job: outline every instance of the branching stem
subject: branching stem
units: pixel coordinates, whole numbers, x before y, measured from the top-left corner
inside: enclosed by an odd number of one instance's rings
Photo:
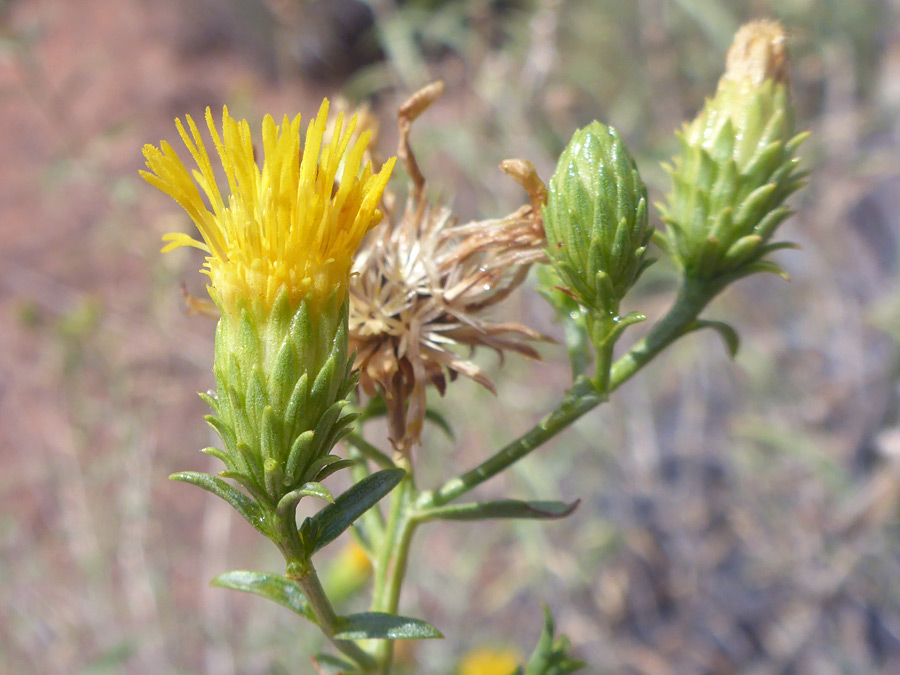
[[[441,506],[456,499],[505,469],[565,429],[583,415],[608,398],[583,378],[576,383],[558,407],[527,432],[478,466],[462,475],[446,482],[432,494],[423,496],[423,507]],[[666,347],[686,332],[718,290],[710,285],[687,279],[681,287],[675,303],[666,316],[658,322],[647,336],[632,347],[630,351],[614,363],[609,371],[608,392],[612,392],[629,379]]]
[[[307,573],[298,577],[293,577],[289,570],[287,576],[294,579],[300,587],[314,613],[321,630],[334,646],[353,660],[366,670],[373,670],[377,667],[373,657],[352,641],[335,639],[334,635],[338,630],[338,618],[331,604],[326,595],[316,572],[310,563]]]
[[[610,350],[597,356],[607,362],[600,364],[601,383],[585,376],[580,377],[557,408],[531,429],[473,469],[446,482],[434,492],[418,493],[410,471],[391,494],[389,514],[382,527],[374,528],[381,540],[373,543],[375,575],[372,610],[397,615],[401,590],[407,567],[411,543],[419,521],[415,515],[418,510],[442,506],[456,499],[507,468],[558,434],[586,413],[608,399],[608,394],[628,380],[665,348],[689,330],[701,312],[719,289],[712,285],[686,280],[668,314],[659,321],[645,338],[634,345],[630,351],[612,364]],[[374,658],[353,642],[334,639],[338,620],[311,565],[310,571],[297,580],[308,600],[324,633],[336,647],[359,663],[366,671],[389,675],[393,665],[393,640],[383,640],[377,645]],[[352,445],[367,458],[381,465],[385,456],[367,443],[359,433],[351,439]]]

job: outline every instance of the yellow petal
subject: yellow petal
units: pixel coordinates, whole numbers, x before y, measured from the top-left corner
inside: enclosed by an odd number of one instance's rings
[[[356,117],[344,126],[342,115],[337,118],[329,142],[324,142],[329,105],[326,98],[308,127],[300,154],[300,115],[291,120],[286,115],[278,126],[269,115],[264,118],[261,130],[263,157],[257,162],[248,121],[233,119],[224,107],[220,133],[208,108],[205,120],[228,185],[227,199],[219,189],[211,159],[197,125],[189,115],[175,126],[197,168],[190,171],[167,142],[143,148],[148,170],[140,173],[148,182],[171,196],[188,213],[200,232],[201,241],[186,234],[166,234],[164,252],[182,246],[193,246],[209,253],[205,266],[218,300],[229,307],[246,299],[271,307],[282,287],[295,305],[305,298],[321,302],[335,291],[346,293],[352,257],[362,238],[382,217],[377,207],[395,161],[391,159],[373,176],[370,165],[359,169],[370,137],[367,132],[353,142]]]

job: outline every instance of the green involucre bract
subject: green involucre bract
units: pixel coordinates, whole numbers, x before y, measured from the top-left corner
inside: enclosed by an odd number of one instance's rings
[[[220,319],[216,333],[215,358],[216,397],[204,396],[214,412],[206,418],[221,438],[225,448],[205,450],[225,462],[226,469],[221,475],[234,479],[259,501],[274,506],[285,495],[309,482],[317,481],[332,462],[328,459],[330,451],[349,429],[353,416],[345,412],[346,400],[356,383],[347,352],[347,303],[340,303],[336,294],[325,303],[337,305],[317,314],[317,321],[312,321],[305,301],[293,312],[286,294],[281,294],[265,321],[259,321],[260,313],[244,308],[237,320],[224,316]]]

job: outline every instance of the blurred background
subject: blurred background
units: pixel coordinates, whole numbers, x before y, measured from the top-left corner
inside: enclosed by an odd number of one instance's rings
[[[180,287],[202,296],[201,258],[185,249],[159,256],[161,234],[191,228],[177,206],[138,179],[142,144],[176,140],[173,118],[224,105],[256,127],[265,113],[314,115],[323,94],[369,105],[384,124],[379,149],[394,152],[396,106],[435,77],[447,82],[447,94],[417,124],[412,139],[431,191],[452,203],[461,220],[504,215],[525,201],[518,187],[495,167],[506,157],[529,158],[546,181],[571,132],[595,118],[616,126],[627,140],[654,199],[669,189],[659,163],[676,150],[672,133],[713,91],[734,31],[748,18],[778,17],[792,33],[793,78],[799,125],[814,132],[801,151],[811,176],[781,234],[803,248],[777,254],[793,281],[761,276],[739,282],[711,305],[706,316],[732,322],[744,340],[733,363],[715,335],[695,334],[667,351],[598,411],[477,493],[480,498],[583,499],[575,514],[562,522],[430,525],[420,529],[400,610],[438,625],[448,639],[403,646],[407,673],[453,674],[462,655],[481,646],[528,654],[542,626],[541,603],[547,603],[591,673],[900,673],[900,436],[897,385],[900,374],[900,1],[896,0],[592,0],[353,1],[269,0],[0,0],[0,654],[0,671],[12,673],[307,673],[320,637],[286,610],[257,598],[207,586],[212,576],[237,567],[280,572],[279,554],[223,503],[195,488],[166,480],[174,470],[219,470],[199,449],[213,442],[197,392],[211,388],[213,322],[185,312]],[[478,361],[494,372],[499,397],[461,380],[433,405],[457,425],[455,443],[430,428],[419,456],[423,487],[471,466],[526,429],[560,398],[570,381],[565,349],[550,344],[537,364],[510,357],[501,372],[489,353]],[[674,270],[662,260],[647,273],[625,307],[659,317],[673,297]],[[560,337],[542,300],[530,287],[509,301],[508,316]],[[341,539],[324,555],[341,555]]]

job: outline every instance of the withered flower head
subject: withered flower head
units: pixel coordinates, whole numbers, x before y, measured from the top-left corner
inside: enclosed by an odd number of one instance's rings
[[[738,82],[747,81],[748,85],[758,87],[768,79],[783,83],[789,83],[790,78],[787,51],[787,36],[782,25],[776,21],[758,20],[744,25],[737,31],[726,57],[726,70],[723,78]]]
[[[398,155],[411,179],[406,208],[400,216],[391,208],[391,195],[386,195],[385,221],[364,240],[358,252],[350,287],[350,347],[357,352],[356,361],[362,389],[367,396],[382,395],[387,405],[390,437],[395,449],[404,453],[419,442],[426,410],[426,386],[431,384],[443,395],[447,382],[462,374],[494,392],[492,381],[468,358],[458,353],[460,347],[469,347],[469,356],[479,345],[491,348],[502,357],[507,349],[535,359],[539,355],[528,342],[547,338],[519,323],[489,321],[484,311],[507,297],[525,278],[531,264],[544,259],[545,236],[540,212],[547,192],[529,161],[508,160],[500,166],[527,190],[531,202],[503,218],[457,224],[448,207],[426,201],[424,180],[409,144],[411,124],[443,91],[443,83],[432,83],[409,99],[398,111],[400,137]]]

